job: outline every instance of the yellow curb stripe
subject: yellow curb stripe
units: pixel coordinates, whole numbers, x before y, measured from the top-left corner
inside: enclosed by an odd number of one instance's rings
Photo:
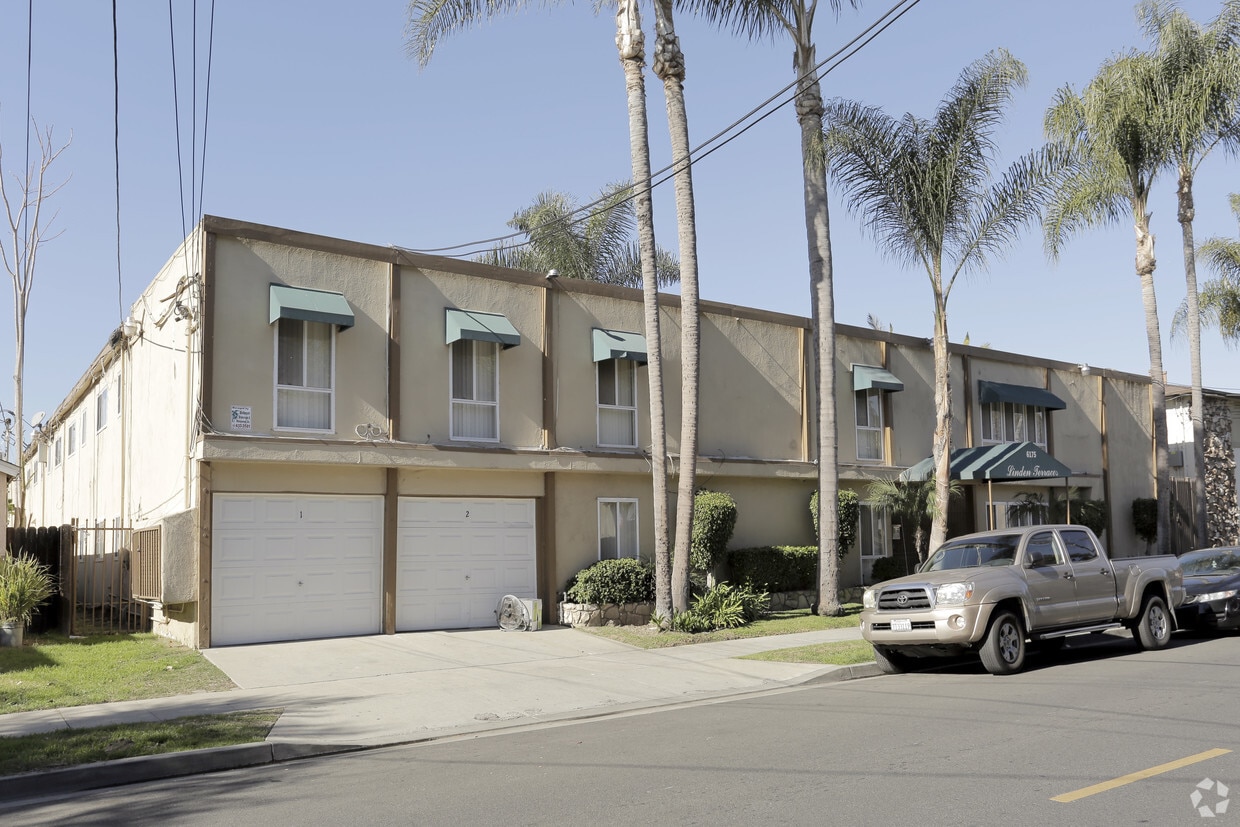
[[[1230,753],[1230,749],[1213,749],[1104,782],[1053,797],[1052,802],[1068,803],[1174,770]]]

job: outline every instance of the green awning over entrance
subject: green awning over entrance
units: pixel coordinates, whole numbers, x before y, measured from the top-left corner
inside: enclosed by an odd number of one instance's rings
[[[1072,470],[1032,442],[1010,442],[953,450],[950,463],[950,475],[952,479],[971,481],[987,480],[1000,481],[1064,478],[1072,476]],[[927,458],[901,473],[899,478],[909,481],[918,481],[930,478],[934,475],[933,458]]]
[[[347,301],[341,293],[271,283],[269,289],[270,314],[268,322],[273,323],[280,319],[291,319],[332,324],[345,328],[352,327],[355,322],[354,315]]]
[[[505,315],[446,308],[446,345],[463,339],[500,344],[503,350],[521,344],[520,335]]]
[[[863,365],[853,365],[852,369],[853,375],[853,387],[855,391],[874,389],[885,391],[898,392],[904,390],[904,384],[893,374],[883,368]]]
[[[648,361],[646,338],[640,334],[594,328],[592,332],[593,348],[593,361],[597,362],[612,359],[626,359],[645,365]]]
[[[982,404],[1008,402],[1035,406],[1051,410],[1061,410],[1066,408],[1066,403],[1056,395],[1042,388],[986,381],[979,381],[979,400]]]

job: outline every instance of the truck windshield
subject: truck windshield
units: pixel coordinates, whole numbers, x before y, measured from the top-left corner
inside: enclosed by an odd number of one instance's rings
[[[1019,535],[1002,535],[979,540],[948,542],[941,546],[924,564],[921,571],[926,572],[984,566],[1006,566],[1014,563],[1019,540]]]

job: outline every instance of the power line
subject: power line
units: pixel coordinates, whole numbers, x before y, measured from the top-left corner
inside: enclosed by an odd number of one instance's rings
[[[829,56],[818,62],[811,72],[796,78],[755,107],[691,150],[688,165],[693,165],[734,140],[779,110],[796,100],[796,93],[779,102],[780,97],[812,74],[819,81],[853,56],[918,4],[921,0],[900,0],[873,23]],[[519,232],[440,248],[417,249],[391,245],[406,252],[440,254],[454,258],[467,258],[491,251],[492,247],[487,246],[519,239],[531,233]],[[531,232],[559,224],[576,224],[587,220],[600,211],[594,209],[607,199],[599,198],[562,217],[531,228]],[[674,178],[676,166],[674,161],[652,173],[649,189],[653,189]],[[514,249],[527,246],[531,243],[528,239],[507,246]],[[633,184],[628,201],[637,196],[637,185]],[[765,112],[761,111],[777,100],[777,104]],[[462,248],[477,248],[454,253],[450,252]],[[749,123],[745,123],[759,112],[763,113]],[[710,146],[719,140],[718,146]]]
[[[116,241],[118,319],[123,321],[125,315],[123,303],[121,237],[120,172],[119,134],[119,71],[117,15],[117,0],[112,1],[112,20],[114,75],[114,151],[115,177]]]

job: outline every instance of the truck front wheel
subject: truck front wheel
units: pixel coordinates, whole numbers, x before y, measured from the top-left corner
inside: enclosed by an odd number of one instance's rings
[[[1155,594],[1146,598],[1133,633],[1134,640],[1140,650],[1155,650],[1165,648],[1170,641],[1171,629],[1171,620],[1163,599]]]
[[[983,664],[987,671],[994,675],[1004,675],[1018,672],[1023,666],[1025,655],[1024,631],[1021,623],[1015,614],[1009,611],[1004,611],[997,614],[993,619],[979,652]]]
[[[911,670],[911,665],[909,656],[882,646],[873,646],[875,659],[880,670],[886,674],[900,674]]]

